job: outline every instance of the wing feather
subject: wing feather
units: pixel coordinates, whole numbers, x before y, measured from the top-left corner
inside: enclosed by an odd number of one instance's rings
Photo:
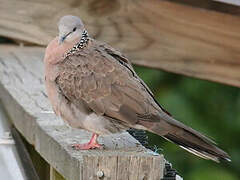
[[[139,115],[150,114],[159,108],[156,104],[155,107],[151,105],[152,100],[149,94],[151,91],[146,89],[145,84],[143,85],[141,80],[137,76],[130,63],[127,58],[122,55],[121,53],[110,47],[104,44],[92,43],[92,47],[87,48],[65,58],[58,66],[60,73],[56,80],[56,82],[63,95],[73,103],[79,100],[83,100],[89,108],[97,114],[104,115],[131,124],[137,123]]]

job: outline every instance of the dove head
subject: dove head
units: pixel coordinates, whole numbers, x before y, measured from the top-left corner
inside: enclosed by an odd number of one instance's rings
[[[63,16],[59,21],[58,26],[59,34],[58,39],[59,37],[59,44],[61,44],[65,41],[69,42],[73,41],[77,39],[81,39],[82,34],[84,30],[84,26],[80,18],[70,15],[66,15],[68,16]]]

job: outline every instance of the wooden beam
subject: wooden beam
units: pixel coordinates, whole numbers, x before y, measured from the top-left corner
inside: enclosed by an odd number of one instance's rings
[[[66,180],[60,175],[62,174],[59,174],[51,165],[50,170],[50,180]]]
[[[67,180],[89,180],[87,179],[97,180],[99,175],[99,171],[103,172],[102,180],[136,179],[157,180],[162,179],[165,161],[162,155],[157,155],[141,146],[135,139],[126,132],[107,136],[101,136],[98,141],[106,146],[104,150],[79,151],[72,149],[71,144],[76,143],[84,143],[90,139],[91,134],[83,130],[68,128],[62,121],[54,115],[50,106],[45,92],[45,88],[43,82],[43,48],[26,47],[22,48],[13,46],[0,46],[0,99],[10,118],[17,129],[30,144],[34,145],[35,150],[58,172]]]
[[[57,0],[48,1],[32,0],[27,1],[21,0],[0,0],[0,35],[22,40],[45,46],[53,37],[57,35],[57,22],[61,16],[68,14],[80,16],[84,21],[91,35],[99,40],[107,42],[126,53],[130,60],[136,64],[194,77],[209,80],[240,87],[240,26],[240,17],[212,11],[200,9],[169,2],[157,0],[151,0],[131,1],[125,0],[121,1],[101,0],[82,1],[70,0],[71,1]]]
[[[229,2],[232,0],[222,0],[225,2],[221,2],[217,0],[200,0],[196,1],[190,0],[167,0],[176,3],[182,4],[184,5],[191,6],[197,8],[201,8],[205,10],[208,10],[217,12],[230,14],[235,16],[239,16],[240,14],[240,10],[239,6],[236,5],[236,2],[234,5],[233,2]]]
[[[221,2],[234,5],[239,6],[240,6],[240,2],[237,0],[213,0],[216,1]]]
[[[25,174],[28,180],[29,179],[40,180],[40,179],[35,168],[34,167],[33,162],[28,151],[27,150],[21,137],[19,133],[15,127],[11,127],[11,134],[14,140],[16,145],[16,149],[19,155],[20,155],[19,157],[23,165],[23,169]]]

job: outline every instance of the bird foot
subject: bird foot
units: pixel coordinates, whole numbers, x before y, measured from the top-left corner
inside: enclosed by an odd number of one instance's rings
[[[82,150],[97,149],[103,149],[103,145],[100,145],[97,141],[98,135],[94,133],[93,134],[89,142],[84,144],[73,144],[72,147],[73,148],[77,150]]]
[[[103,149],[103,145],[96,143],[92,143],[88,142],[90,143],[78,144],[74,144],[73,143],[72,148],[78,150],[82,150],[97,149]]]

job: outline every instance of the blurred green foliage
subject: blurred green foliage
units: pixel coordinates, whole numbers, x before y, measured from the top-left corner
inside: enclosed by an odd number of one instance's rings
[[[162,152],[167,160],[172,163],[174,167],[184,179],[195,180],[240,180],[240,106],[240,89],[212,82],[205,81],[182,76],[142,67],[135,66],[135,69],[139,76],[143,79],[153,92],[158,102],[178,120],[191,127],[201,132],[217,142],[218,146],[228,152],[232,159],[232,162],[227,162],[217,163],[199,158],[189,153],[175,145],[163,139],[156,135],[149,133],[149,137],[150,145],[156,145],[163,150]]]

